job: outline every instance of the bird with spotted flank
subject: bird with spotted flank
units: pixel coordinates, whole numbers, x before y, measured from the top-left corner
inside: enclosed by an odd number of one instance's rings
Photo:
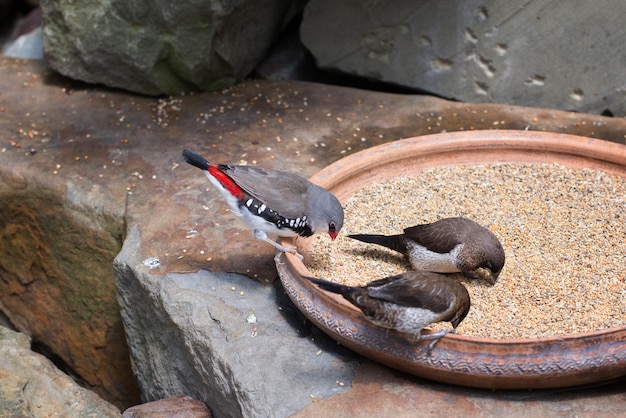
[[[302,258],[295,248],[282,246],[267,236],[271,234],[281,237],[308,237],[316,234],[327,233],[333,241],[342,228],[344,217],[343,209],[339,201],[332,193],[300,176],[292,173],[249,166],[218,164],[212,164],[194,150],[184,150],[182,154],[186,162],[202,170],[211,183],[219,190],[233,212],[245,223],[253,229],[255,238],[269,243],[281,252],[290,252]]]

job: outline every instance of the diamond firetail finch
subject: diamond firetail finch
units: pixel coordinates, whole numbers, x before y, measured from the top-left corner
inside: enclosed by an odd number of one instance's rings
[[[281,237],[308,237],[315,234],[328,233],[333,241],[342,228],[344,217],[343,208],[338,200],[332,193],[300,176],[292,173],[247,166],[216,164],[211,163],[194,151],[185,149],[182,154],[186,162],[202,170],[210,181],[221,193],[233,212],[244,222],[253,229],[255,238],[268,242],[281,252],[290,252],[302,258],[294,248],[285,247],[267,237],[269,233]]]

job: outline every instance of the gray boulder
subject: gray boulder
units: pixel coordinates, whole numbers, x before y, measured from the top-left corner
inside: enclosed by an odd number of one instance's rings
[[[52,416],[73,417],[120,417],[120,411],[113,405],[105,401],[94,393],[81,387],[61,371],[49,360],[43,356],[30,350],[30,338],[24,334],[19,333],[0,326],[0,373],[2,377],[0,385],[0,417],[48,417]]]
[[[230,86],[247,75],[263,57],[284,26],[297,10],[297,2],[276,0],[262,0],[172,2],[164,1],[148,2],[137,0],[104,2],[91,0],[79,2],[42,0],[41,5],[44,23],[44,45],[45,55],[51,68],[71,78],[150,95],[167,94],[171,95],[193,90],[216,90]]]
[[[626,115],[626,93],[624,73],[626,62],[623,46],[626,33],[623,17],[626,12],[626,3],[620,0],[554,2],[549,0],[527,2],[486,0],[364,2],[356,0],[312,0],[306,5],[301,30],[302,41],[314,55],[320,67],[418,89],[446,97],[468,102],[491,102],[598,113],[608,110],[618,117]]]
[[[195,274],[154,274],[150,260],[141,260],[141,241],[139,228],[131,228],[120,253],[115,260],[116,280],[131,352],[137,365],[137,376],[143,395],[148,400],[157,400],[179,392],[210,405],[214,417],[282,417],[287,416],[310,404],[314,396],[322,398],[346,389],[336,383],[350,381],[357,360],[352,356],[343,356],[335,343],[316,329],[306,323],[278,286],[265,286],[243,275],[224,273],[216,274],[203,269]]]

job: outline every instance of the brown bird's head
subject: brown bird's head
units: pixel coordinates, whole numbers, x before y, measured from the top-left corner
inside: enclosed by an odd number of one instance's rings
[[[498,240],[494,236],[492,241],[484,242],[479,245],[471,244],[466,244],[459,251],[457,258],[457,263],[463,274],[472,279],[478,279],[485,278],[495,284],[505,264],[505,254],[502,246]]]
[[[470,299],[469,297],[469,292],[467,298],[463,296],[461,299],[458,310],[454,313],[456,314],[449,320],[455,330],[459,324],[463,321],[469,312],[471,305]]]

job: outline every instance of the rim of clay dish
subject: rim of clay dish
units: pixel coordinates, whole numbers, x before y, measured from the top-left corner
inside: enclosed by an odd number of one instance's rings
[[[304,263],[292,254],[286,253],[276,259],[279,276],[286,291],[298,308],[316,325],[343,345],[373,360],[414,375],[452,384],[491,389],[531,389],[565,387],[606,381],[626,375],[626,326],[584,333],[531,339],[492,339],[450,334],[442,338],[430,353],[425,352],[429,341],[412,344],[395,332],[382,329],[365,320],[360,311],[339,296],[321,290],[301,276],[310,275]],[[593,168],[626,178],[626,146],[606,141],[557,133],[503,130],[499,131],[467,131],[437,134],[400,140],[367,149],[335,162],[312,177],[311,181],[331,190],[343,203],[362,186],[389,178],[418,173],[433,167],[504,162],[540,164],[557,163],[570,168]],[[310,249],[310,241],[305,239],[282,239],[282,245],[296,245],[306,259]]]

